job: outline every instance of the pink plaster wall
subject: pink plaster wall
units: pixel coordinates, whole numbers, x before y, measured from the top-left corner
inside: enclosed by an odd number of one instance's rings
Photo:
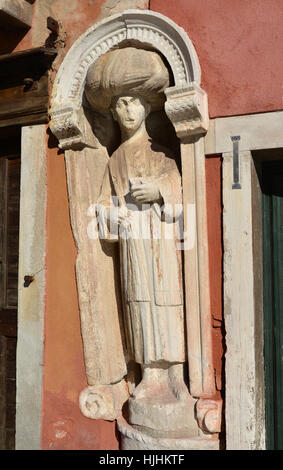
[[[283,66],[282,55],[283,33],[283,0],[151,0],[150,8],[167,16],[185,29],[195,46],[199,59],[202,71],[202,86],[208,94],[210,118],[215,117],[264,112],[283,109]]]

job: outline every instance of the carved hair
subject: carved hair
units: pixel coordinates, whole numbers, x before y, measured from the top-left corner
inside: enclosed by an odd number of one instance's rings
[[[164,90],[169,86],[169,73],[160,56],[155,52],[131,47],[114,50],[103,55],[89,68],[86,79],[85,91],[87,99],[93,108],[105,112],[111,108],[111,102],[113,97],[125,94],[138,94],[151,104],[151,109],[155,111],[162,108],[165,100]]]

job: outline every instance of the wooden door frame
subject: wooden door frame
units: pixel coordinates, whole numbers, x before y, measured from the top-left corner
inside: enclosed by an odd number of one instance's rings
[[[225,410],[226,444],[227,450],[260,450],[265,449],[266,424],[265,419],[265,400],[263,342],[263,313],[262,290],[261,241],[261,194],[257,172],[255,166],[256,161],[254,151],[279,148],[283,149],[283,111],[217,118],[210,121],[209,129],[205,139],[205,155],[222,154],[223,240],[224,257],[223,264],[223,298],[226,354],[225,355]],[[241,189],[232,189],[233,179],[233,136],[240,136],[239,145],[239,164]]]

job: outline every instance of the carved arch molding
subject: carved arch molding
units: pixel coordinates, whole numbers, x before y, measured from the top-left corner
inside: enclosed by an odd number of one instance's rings
[[[189,388],[191,396],[197,399],[196,406],[200,434],[197,439],[177,439],[173,447],[172,442],[145,437],[122,420],[117,422],[125,441],[137,444],[124,444],[124,448],[197,448],[218,448],[218,434],[220,430],[221,401],[216,400],[212,347],[206,207],[204,137],[209,124],[207,95],[200,87],[201,72],[196,52],[185,31],[168,18],[152,11],[129,10],[94,25],[79,37],[67,54],[57,74],[52,95],[50,113],[50,128],[58,139],[60,148],[65,150],[65,154],[71,222],[78,251],[76,270],[87,380],[89,385],[80,395],[80,408],[86,416],[94,418],[115,419],[127,392],[119,384],[124,374],[125,364],[122,345],[118,338],[119,322],[116,314],[120,307],[114,294],[117,286],[113,264],[116,255],[113,247],[102,251],[99,241],[89,236],[92,208],[98,197],[102,178],[109,157],[105,148],[98,141],[84,107],[84,86],[88,68],[102,55],[114,48],[122,47],[126,44],[158,51],[166,60],[173,75],[173,85],[166,89],[165,111],[174,128],[180,142],[184,213],[184,247],[185,305],[186,313],[189,373]],[[108,335],[101,339],[101,332],[106,330]],[[105,269],[102,275],[98,268],[103,265]],[[110,394],[108,384],[113,384]]]

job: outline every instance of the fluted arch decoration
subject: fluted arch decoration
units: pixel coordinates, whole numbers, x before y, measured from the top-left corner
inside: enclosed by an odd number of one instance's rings
[[[174,85],[166,90],[167,100],[165,107],[166,112],[173,123],[180,138],[188,132],[195,134],[206,131],[208,124],[208,118],[206,94],[200,89],[201,72],[196,52],[192,43],[184,30],[168,18],[158,13],[146,10],[127,10],[121,14],[117,14],[94,25],[78,38],[67,54],[58,71],[52,94],[50,113],[51,120],[50,125],[52,131],[58,138],[60,148],[65,149],[79,147],[85,143],[83,118],[81,112],[85,79],[89,66],[105,53],[127,40],[134,41],[157,50],[165,57],[172,71],[174,79]],[[190,129],[183,123],[189,120],[191,124]]]

